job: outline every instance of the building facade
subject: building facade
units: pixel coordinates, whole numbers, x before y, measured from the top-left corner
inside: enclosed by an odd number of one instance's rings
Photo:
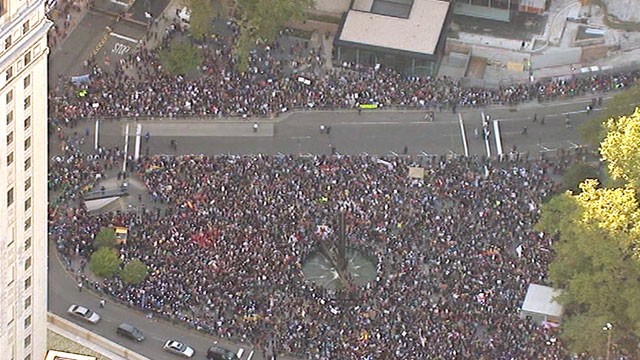
[[[47,32],[52,23],[45,18],[45,0],[0,0],[0,270],[0,354],[0,358],[10,360],[36,360],[45,359],[47,324],[46,318],[47,304],[47,76],[48,59]]]
[[[338,33],[334,40],[334,61],[344,67],[361,66],[373,68],[391,68],[401,73],[422,76],[436,76],[443,53],[447,28],[450,21],[451,2],[435,0],[353,0],[350,9],[344,16]]]

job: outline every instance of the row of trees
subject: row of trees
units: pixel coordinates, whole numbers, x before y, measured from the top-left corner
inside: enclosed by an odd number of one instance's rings
[[[640,209],[638,199],[640,184],[640,108],[633,108],[640,98],[640,90],[637,86],[617,96],[609,103],[602,117],[591,120],[583,129],[588,141],[599,142],[599,154],[606,167],[605,181],[595,180],[597,174],[581,165],[573,169],[572,178],[585,176],[576,190],[558,194],[543,205],[541,217],[536,229],[554,235],[556,240],[554,244],[555,257],[550,266],[549,275],[552,285],[564,291],[558,300],[566,308],[562,326],[562,336],[571,351],[578,353],[587,352],[596,355],[605,355],[608,345],[608,335],[619,350],[640,354]],[[613,327],[605,332],[602,327],[609,322]]]
[[[140,283],[148,276],[148,269],[146,265],[138,259],[131,260],[122,267],[122,261],[118,255],[115,230],[112,228],[102,228],[95,237],[93,243],[94,252],[92,253],[89,264],[90,269],[95,275],[103,277],[112,277],[118,275],[125,283],[136,284]]]
[[[240,32],[233,49],[233,53],[237,60],[236,65],[238,71],[242,72],[247,71],[250,51],[256,44],[273,42],[279,34],[286,22],[293,20],[303,20],[308,9],[313,5],[313,0],[184,0],[184,5],[190,10],[189,35],[197,42],[201,42],[213,34],[213,20],[220,16],[231,16],[238,23]],[[170,48],[163,50],[160,54],[160,60],[165,68],[172,73],[184,75],[193,72],[202,62],[202,57],[198,48],[187,42],[177,42],[171,44]]]

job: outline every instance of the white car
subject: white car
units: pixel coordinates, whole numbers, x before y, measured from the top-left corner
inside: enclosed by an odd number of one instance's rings
[[[77,305],[71,305],[67,311],[70,314],[83,320],[94,324],[99,322],[101,318],[99,314],[96,313],[85,307]]]
[[[184,357],[189,358],[193,357],[195,353],[195,350],[189,346],[181,342],[174,340],[167,340],[163,347],[164,350]]]

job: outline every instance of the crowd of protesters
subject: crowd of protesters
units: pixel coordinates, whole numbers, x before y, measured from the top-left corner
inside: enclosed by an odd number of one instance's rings
[[[118,277],[90,284],[96,289],[139,309],[183,322],[214,335],[250,342],[261,348],[298,354],[310,359],[569,359],[553,328],[542,327],[518,316],[529,283],[546,284],[546,270],[552,254],[550,237],[532,230],[542,200],[552,192],[551,174],[556,166],[548,160],[510,162],[507,166],[476,158],[434,158],[427,160],[401,156],[382,162],[372,157],[318,156],[305,158],[290,156],[145,156],[133,165],[135,174],[148,188],[141,211],[90,214],[79,198],[80,193],[95,186],[123,156],[118,149],[101,149],[91,156],[79,150],[87,134],[65,135],[61,127],[91,116],[270,116],[296,108],[354,108],[361,104],[454,110],[458,106],[509,104],[590,93],[597,94],[635,83],[638,73],[600,75],[509,86],[496,90],[465,88],[452,78],[406,77],[387,69],[337,69],[327,73],[316,71],[325,60],[305,43],[263,45],[251,54],[248,72],[237,73],[231,49],[238,30],[229,22],[229,34],[209,39],[203,51],[202,77],[169,76],[158,61],[158,50],[143,47],[108,71],[91,62],[91,82],[57,87],[51,99],[52,135],[60,139],[60,155],[51,160],[49,190],[60,193],[61,202],[50,210],[50,233],[63,257],[85,264],[93,251],[92,240],[102,226],[128,226],[129,240],[118,248],[122,262],[140,258],[150,269],[148,278],[138,285],[124,284]],[[348,243],[370,255],[376,266],[376,278],[366,286],[332,291],[306,280],[302,271],[305,258],[320,245],[335,241],[337,213],[345,212]],[[185,30],[176,22],[166,32],[161,48]],[[423,166],[425,179],[408,178],[408,166]],[[317,229],[325,226],[333,230],[333,236]]]
[[[222,337],[247,341],[265,349],[274,344],[277,351],[300,354],[310,359],[448,358],[473,359],[569,359],[552,330],[519,318],[519,309],[529,283],[545,283],[547,266],[551,255],[549,238],[532,230],[542,199],[551,193],[553,184],[549,177],[553,164],[544,160],[516,162],[504,167],[483,160],[470,158],[418,160],[407,157],[381,162],[372,157],[317,156],[312,158],[255,156],[249,157],[227,156],[148,157],[135,164],[135,172],[146,185],[148,206],[141,212],[90,215],[84,207],[73,201],[61,206],[50,218],[52,235],[64,257],[84,262],[92,252],[92,239],[102,226],[129,226],[129,241],[118,249],[125,263],[137,257],[150,267],[149,277],[140,285],[128,285],[115,278],[92,284],[96,289],[146,311],[188,323],[194,327]],[[344,210],[348,242],[376,259],[376,279],[365,287],[332,292],[305,280],[302,270],[304,258],[320,244],[336,240],[317,229],[325,225],[336,232],[335,215]],[[407,177],[409,165],[425,167],[424,181]],[[101,171],[99,165],[88,169],[75,162],[65,164],[93,176]],[[106,159],[93,159],[94,164],[105,164]]]
[[[58,118],[102,116],[114,117],[129,116],[241,116],[245,117],[272,116],[294,109],[349,109],[364,104],[386,107],[390,106],[425,109],[455,110],[457,106],[478,107],[494,104],[513,104],[587,94],[599,96],[604,92],[628,86],[636,81],[638,73],[618,73],[604,72],[594,76],[544,80],[536,83],[507,86],[495,90],[463,87],[460,82],[451,78],[404,76],[390,69],[339,67],[323,72],[323,52],[310,47],[306,41],[286,42],[286,36],[269,45],[259,45],[250,55],[248,71],[237,72],[233,48],[238,31],[232,22],[228,22],[225,29],[199,46],[204,59],[198,76],[171,76],[159,61],[159,52],[177,38],[186,39],[185,28],[175,21],[167,29],[158,47],[149,50],[146,43],[135,52],[115,63],[112,70],[104,69],[93,60],[89,61],[91,80],[75,85],[68,82],[57,88],[50,98],[51,114]],[[88,90],[81,96],[76,96],[80,90]]]

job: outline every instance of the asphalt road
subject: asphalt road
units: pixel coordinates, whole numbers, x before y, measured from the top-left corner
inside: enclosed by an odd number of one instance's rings
[[[576,129],[588,116],[584,108],[591,100],[590,96],[562,102],[539,104],[527,104],[517,109],[502,107],[479,110],[464,109],[458,113],[444,112],[435,114],[435,122],[424,121],[425,112],[374,110],[360,114],[355,111],[322,111],[286,114],[275,120],[257,120],[261,125],[257,134],[252,131],[253,121],[237,120],[209,121],[195,120],[142,120],[142,134],[150,132],[150,142],[142,141],[141,154],[145,153],[148,146],[150,154],[160,153],[249,154],[261,153],[270,154],[329,154],[333,146],[340,154],[368,154],[381,156],[402,154],[406,145],[409,155],[425,156],[437,154],[488,155],[487,144],[480,135],[477,139],[473,130],[482,128],[481,112],[492,115],[491,132],[488,143],[491,157],[498,153],[498,143],[502,144],[502,153],[509,153],[515,146],[515,151],[534,157],[542,153],[551,154],[557,149],[565,149],[580,146],[580,141]],[[123,148],[125,121],[101,120],[98,140],[102,146]],[[320,123],[332,128],[329,134],[321,133],[319,129]],[[170,147],[170,140],[178,141],[178,151],[174,152]],[[90,129],[93,138],[94,122],[79,125]],[[567,127],[565,121],[567,114],[570,118],[571,127]],[[133,122],[130,127],[130,134],[135,133]],[[130,152],[135,141],[130,138]],[[531,121],[536,113],[538,122]],[[544,115],[545,123],[541,126],[540,121]],[[461,129],[460,122],[464,123],[464,134]],[[495,135],[499,133],[499,142]]]
[[[273,121],[258,120],[262,124],[255,134],[252,129],[252,121],[219,121],[212,125],[212,121],[141,121],[143,132],[150,131],[151,138],[147,145],[143,140],[142,153],[174,153],[169,144],[171,139],[178,142],[178,153],[200,153],[211,154],[232,153],[241,154],[262,153],[329,154],[333,146],[341,154],[367,154],[383,156],[403,153],[405,145],[410,155],[425,156],[447,154],[487,155],[487,146],[494,156],[500,142],[505,153],[515,147],[518,152],[527,152],[533,157],[543,153],[551,153],[556,149],[580,146],[576,127],[589,116],[584,111],[586,104],[592,100],[588,97],[541,104],[531,103],[522,105],[517,108],[493,107],[484,111],[496,120],[500,135],[498,143],[493,130],[488,142],[474,136],[474,129],[481,129],[481,110],[461,109],[457,115],[450,112],[435,113],[435,122],[424,121],[424,112],[375,110],[365,111],[360,115],[355,111],[318,111],[283,115]],[[197,349],[196,359],[203,359],[206,348],[219,340],[182,327],[148,318],[141,312],[108,302],[104,309],[99,309],[99,297],[86,290],[78,292],[75,280],[66,272],[57,255],[57,250],[51,247],[49,261],[49,310],[113,341],[155,360],[178,358],[162,351],[161,347],[165,340],[171,338],[181,340]],[[53,54],[50,69],[50,79],[84,74],[83,61],[95,52],[99,64],[103,64],[105,55],[114,63],[120,56],[126,56],[145,33],[141,28],[122,22],[116,24],[114,18],[89,12],[62,47]],[[123,147],[124,121],[105,121],[100,126],[100,144],[107,147]],[[98,325],[89,325],[67,315],[66,310],[71,303],[87,306],[101,314],[103,319]],[[142,330],[147,338],[143,343],[136,343],[116,335],[115,328],[122,322],[128,322]],[[242,360],[263,360],[262,354],[249,346],[223,342],[225,346],[237,353],[242,349]],[[94,123],[83,123],[75,130],[82,134],[87,127],[90,134],[85,150],[89,150],[94,134]],[[331,127],[331,134],[321,134],[319,130],[320,123]],[[571,117],[572,127],[565,127],[566,113]],[[537,124],[530,121],[535,114],[539,117]],[[136,141],[130,138],[130,152]],[[546,119],[544,126],[539,123],[543,115]],[[465,128],[461,132],[460,119]]]
[[[66,272],[64,266],[57,255],[57,251],[50,243],[48,271],[49,275],[48,306],[50,311],[87,329],[120,344],[153,360],[173,360],[181,358],[163,351],[162,346],[167,339],[174,339],[182,341],[196,349],[196,355],[193,359],[206,359],[206,348],[217,343],[236,353],[241,352],[241,360],[264,360],[260,351],[255,351],[248,345],[240,345],[207,336],[200,332],[173,325],[164,321],[146,317],[144,313],[107,301],[105,308],[99,308],[100,297],[85,288],[82,292],[78,291],[77,283],[70,273]],[[69,315],[65,312],[72,303],[87,307],[101,315],[102,319],[98,324],[91,325]],[[145,334],[145,340],[139,343],[116,335],[116,328],[121,322],[126,322],[140,329]]]
[[[311,112],[290,114],[270,122],[257,120],[262,124],[257,132],[252,132],[253,121],[219,121],[212,124],[211,120],[171,121],[165,120],[141,121],[143,132],[150,130],[151,138],[148,144],[141,138],[142,152],[148,145],[150,154],[172,153],[169,143],[172,138],[178,141],[178,153],[197,153],[214,154],[229,153],[242,154],[261,153],[328,154],[334,145],[339,153],[387,156],[402,153],[406,144],[409,154],[421,156],[447,154],[465,154],[460,123],[462,118],[469,155],[487,155],[487,144],[481,139],[475,139],[473,129],[481,127],[481,110],[474,111],[466,109],[457,114],[449,112],[437,113],[435,122],[424,121],[424,113],[408,111],[401,112],[379,111],[363,112],[360,116],[356,111],[333,112]],[[198,353],[197,358],[204,359],[203,353],[216,339],[172,324],[147,318],[141,312],[111,303],[104,309],[98,309],[99,298],[88,291],[78,292],[76,281],[66,272],[57,255],[57,250],[51,248],[49,260],[49,310],[152,359],[173,359],[177,357],[161,351],[162,343],[169,338],[181,340],[194,347]],[[485,111],[499,124],[501,141],[506,152],[515,145],[518,151],[527,152],[532,156],[562,148],[571,148],[579,145],[576,129],[588,116],[584,110],[591,98],[577,98],[565,102],[547,103],[537,107],[528,103],[517,110],[497,107]],[[125,121],[105,121],[101,121],[100,142],[103,147],[123,146]],[[103,319],[98,325],[89,325],[66,315],[66,309],[73,303],[86,306],[100,313]],[[141,329],[147,335],[144,342],[136,343],[116,335],[115,330],[120,322],[127,322]],[[242,350],[242,360],[263,359],[261,352],[248,346],[224,342],[223,344],[235,352]],[[89,151],[94,133],[93,121],[68,131],[83,132],[85,126],[91,133],[84,149]],[[498,144],[492,134],[488,144],[494,155]],[[331,134],[322,134],[319,130],[320,123],[331,127]],[[130,151],[133,151],[135,127],[130,127]],[[571,117],[572,127],[565,126],[566,113]],[[535,113],[538,118],[537,124],[531,121]],[[545,125],[539,123],[543,115],[546,119]],[[527,135],[521,134],[526,125]]]

